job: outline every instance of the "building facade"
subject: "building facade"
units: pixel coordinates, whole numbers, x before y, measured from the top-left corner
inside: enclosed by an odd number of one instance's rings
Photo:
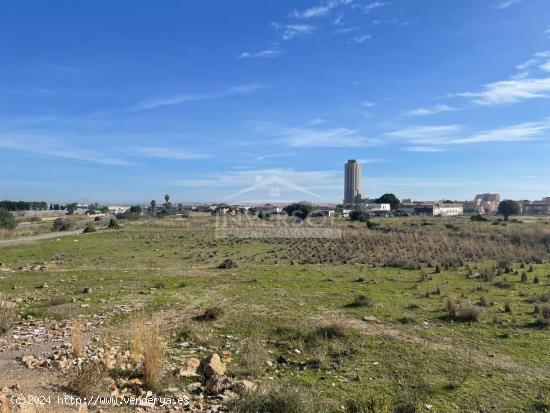
[[[475,196],[474,203],[474,212],[484,214],[489,214],[496,213],[498,209],[499,204],[501,200],[500,194],[491,194],[487,193],[485,194],[479,194]]]
[[[344,191],[344,204],[352,204],[360,202],[361,198],[361,167],[359,163],[355,160],[348,160],[345,165],[344,178],[345,176]]]

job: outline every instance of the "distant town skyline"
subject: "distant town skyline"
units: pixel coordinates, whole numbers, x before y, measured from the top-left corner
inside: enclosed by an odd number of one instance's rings
[[[362,164],[361,195],[374,198],[390,191],[400,198],[470,200],[480,193],[500,193],[502,198],[539,200],[550,195],[550,3],[546,0],[429,1],[327,0],[260,2],[181,1],[147,2],[97,0],[92,2],[22,0],[3,4],[0,31],[3,59],[0,83],[0,199],[70,202],[84,199],[113,203],[147,203],[168,193],[178,202],[219,202],[265,179],[282,179],[319,196],[308,201],[342,203],[344,180],[342,163],[355,158]],[[300,200],[299,194],[281,194],[282,198]]]

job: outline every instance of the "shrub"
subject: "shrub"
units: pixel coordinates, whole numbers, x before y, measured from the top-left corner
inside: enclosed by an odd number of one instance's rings
[[[113,218],[111,218],[109,222],[108,227],[110,229],[119,229],[120,227],[118,223],[117,219]]]
[[[222,309],[218,307],[210,307],[205,310],[204,313],[194,318],[198,321],[214,321],[220,318],[224,313],[223,309]]]
[[[67,386],[69,390],[82,397],[86,397],[97,396],[103,382],[108,376],[108,370],[102,362],[85,361],[78,369],[71,373],[69,373],[69,380]]]
[[[83,231],[83,233],[89,233],[96,232],[96,228],[90,223],[87,223],[84,228]]]
[[[222,263],[218,265],[218,268],[223,269],[230,269],[237,268],[237,264],[231,259],[227,259],[222,262]]]
[[[512,307],[510,302],[508,301],[506,301],[504,305],[504,309],[506,313],[512,313]]]
[[[326,406],[322,406],[322,401],[300,388],[284,386],[285,387],[272,387],[266,391],[256,390],[233,402],[235,410],[241,413],[305,413],[327,411]]]
[[[535,276],[533,280],[533,283],[537,284],[541,282],[540,281],[538,277],[539,276]]]
[[[54,222],[52,226],[52,230],[55,231],[67,231],[71,229],[72,228],[72,224],[68,221],[61,218],[57,218]]]
[[[482,307],[487,307],[488,305],[488,301],[486,297],[487,296],[481,296],[480,299],[479,305]]]
[[[540,304],[536,306],[535,307],[535,312],[537,315],[537,323],[542,326],[550,326],[550,305],[546,304]]]
[[[6,333],[10,330],[14,323],[16,319],[17,313],[17,308],[15,303],[0,300],[0,336]]]
[[[359,294],[361,295],[356,295],[353,302],[347,305],[349,307],[362,307],[371,305],[370,299],[365,295]]]
[[[348,328],[344,323],[340,322],[333,322],[331,323],[320,326],[313,332],[312,337],[314,338],[318,338],[326,340],[337,339],[346,337],[348,333]]]
[[[457,314],[460,319],[466,321],[479,321],[480,318],[483,312],[483,308],[479,306],[473,304],[468,301],[462,301],[459,306]]]
[[[521,282],[524,283],[528,282],[528,277],[526,272],[524,270],[521,274]]]
[[[14,215],[10,212],[4,209],[0,209],[0,228],[4,229],[11,230],[15,229],[17,225]]]
[[[489,221],[487,219],[480,214],[475,214],[477,215],[473,215],[470,219],[472,220],[470,221],[483,222]]]
[[[447,311],[452,318],[456,317],[457,312],[457,308],[455,299],[453,297],[449,296],[447,300]]]

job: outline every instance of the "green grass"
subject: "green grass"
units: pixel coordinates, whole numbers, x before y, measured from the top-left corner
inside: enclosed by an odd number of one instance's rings
[[[522,283],[520,274],[504,274],[489,282],[467,277],[469,265],[474,273],[495,265],[494,261],[464,262],[463,266],[443,270],[438,274],[424,265],[422,270],[409,270],[356,263],[299,264],[290,262],[285,241],[242,241],[216,240],[209,220],[197,222],[168,221],[134,225],[115,231],[105,231],[44,241],[35,244],[0,248],[0,261],[16,272],[1,272],[0,295],[3,299],[18,300],[20,313],[36,317],[65,318],[109,312],[115,305],[144,303],[150,311],[169,310],[183,315],[189,320],[209,307],[221,307],[225,313],[213,322],[189,321],[185,324],[168,325],[174,332],[172,346],[207,327],[212,332],[207,339],[211,346],[222,346],[227,334],[241,339],[230,350],[242,348],[228,368],[230,373],[279,387],[291,386],[339,406],[370,398],[383,398],[392,409],[401,403],[416,405],[418,411],[427,411],[426,404],[438,412],[487,411],[548,411],[550,377],[550,330],[536,327],[531,298],[549,292],[550,264],[534,264],[527,283]],[[462,231],[497,235],[505,233],[514,225],[524,231],[537,226],[546,228],[542,222],[524,219],[524,224],[509,224],[505,227],[459,219],[413,218],[376,219],[382,227],[418,229],[420,239],[431,231],[457,231],[444,226],[450,222]],[[461,322],[447,317],[446,304],[448,295],[477,304],[483,294],[490,304],[478,322]],[[345,324],[346,334],[328,339],[313,339],[317,327],[336,321]],[[50,262],[55,256],[60,262],[47,271],[22,271],[17,268],[39,261]],[[286,356],[291,362],[269,370],[261,363],[264,356],[274,363],[279,356]],[[223,270],[215,267],[227,257],[237,261],[238,268]],[[348,306],[358,294],[368,296],[369,306]],[[52,297],[67,296],[70,302],[52,306]],[[119,315],[108,320],[115,325],[125,324],[127,316]],[[493,283],[505,279],[512,284],[511,288],[499,288]],[[252,340],[258,347],[253,351],[241,341]],[[512,314],[503,311],[505,301],[511,302]],[[514,270],[521,272],[520,263],[511,263]],[[92,294],[83,294],[84,287],[91,287]],[[429,278],[421,282],[421,272],[425,272]],[[365,317],[375,317],[377,321],[361,321]],[[538,276],[540,284],[532,283],[534,276]],[[46,281],[49,288],[39,288]],[[350,223],[338,222],[343,228]],[[369,282],[356,282],[361,277]]]

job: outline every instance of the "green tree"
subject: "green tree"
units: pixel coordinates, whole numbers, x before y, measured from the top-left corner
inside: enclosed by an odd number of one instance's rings
[[[65,220],[61,218],[57,218],[54,222],[52,226],[52,230],[55,231],[67,231],[71,229],[72,225],[70,222]]]
[[[400,201],[394,194],[390,193],[386,193],[379,198],[375,200],[376,203],[383,204],[390,204],[392,210],[394,210],[398,208],[400,204]]]
[[[298,203],[294,203],[289,205],[284,208],[284,210],[289,216],[293,216],[303,220],[307,218],[309,214],[313,211],[313,207],[310,203],[304,202],[300,202]]]
[[[75,203],[71,203],[66,205],[67,214],[72,216],[77,209],[77,204]]]
[[[166,194],[164,198],[165,198],[165,207],[168,208],[170,207],[169,198],[170,200],[170,195],[168,194]]]
[[[156,201],[154,200],[153,199],[150,203],[150,205],[151,215],[154,216],[156,215]]]
[[[109,222],[108,228],[111,229],[119,229],[120,227],[118,223],[117,219],[113,218],[111,218]]]
[[[4,209],[0,209],[0,228],[5,229],[12,230],[16,228],[17,224],[14,215],[10,212]]]
[[[89,233],[96,232],[96,228],[91,223],[87,223],[84,228],[83,231],[83,233]]]
[[[370,218],[369,214],[364,211],[357,209],[355,209],[349,212],[349,218],[351,221],[355,221],[366,222]]]
[[[521,213],[521,209],[519,204],[515,201],[511,200],[504,200],[499,204],[498,209],[499,214],[503,216],[505,221],[508,221],[508,218],[512,215],[518,215]]]

